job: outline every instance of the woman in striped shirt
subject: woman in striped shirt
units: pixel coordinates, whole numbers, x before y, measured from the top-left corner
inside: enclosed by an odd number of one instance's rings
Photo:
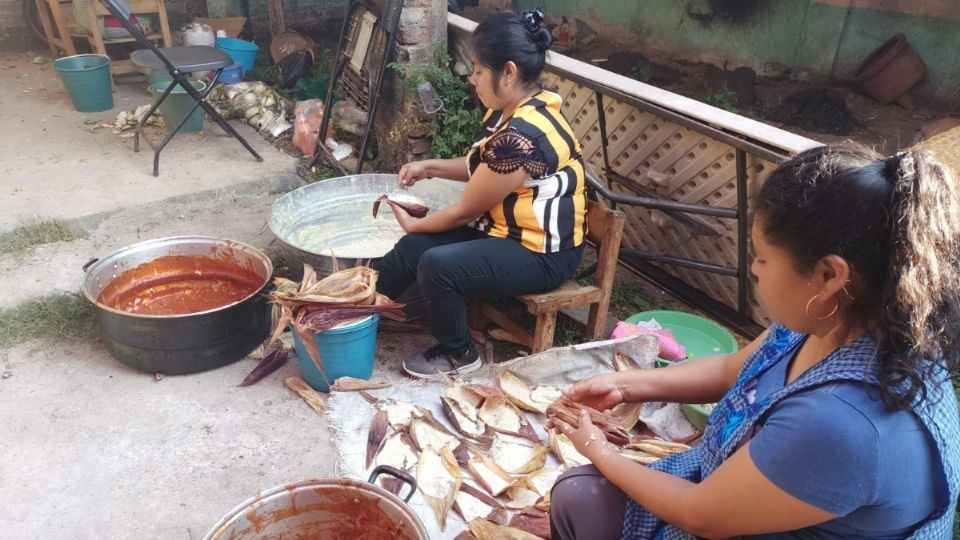
[[[467,182],[461,201],[418,220],[393,205],[397,219],[407,233],[375,267],[380,272],[378,291],[395,298],[416,281],[426,302],[431,332],[439,343],[404,361],[404,370],[415,377],[432,378],[441,373],[467,373],[480,367],[479,355],[469,336],[466,300],[475,297],[499,297],[550,291],[571,278],[579,264],[586,232],[584,167],[577,139],[560,112],[561,97],[538,86],[552,36],[541,24],[543,14],[540,10],[518,14],[500,12],[481,21],[471,39],[474,69],[470,81],[487,110],[483,125],[483,136],[464,158],[418,161],[405,164],[399,172],[400,186],[405,188],[424,178],[439,177]]]

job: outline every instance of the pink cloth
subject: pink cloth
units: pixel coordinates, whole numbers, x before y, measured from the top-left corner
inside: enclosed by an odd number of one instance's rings
[[[660,357],[667,360],[676,361],[685,359],[687,354],[685,349],[676,339],[669,329],[662,329],[654,330],[650,329],[623,321],[618,321],[611,336],[614,339],[630,336],[648,334],[656,335],[659,339],[660,353]]]

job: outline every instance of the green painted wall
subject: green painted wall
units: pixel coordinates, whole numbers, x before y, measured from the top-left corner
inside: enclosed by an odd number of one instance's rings
[[[284,21],[288,29],[300,31],[315,38],[320,36],[314,35],[321,26],[323,32],[328,32],[332,27],[339,36],[339,26],[348,4],[348,0],[283,0]],[[248,0],[251,21],[254,33],[258,35],[269,35],[267,4],[265,0]],[[240,0],[208,0],[208,8],[212,17],[229,17],[242,15]]]
[[[730,67],[745,65],[760,70],[766,63],[775,62],[811,69],[816,75],[841,79],[850,77],[862,59],[885,39],[899,32],[905,33],[910,43],[927,63],[929,72],[927,80],[916,88],[918,94],[943,98],[950,96],[960,85],[960,63],[956,59],[960,44],[960,21],[888,11],[831,6],[804,0],[647,0],[641,1],[602,0],[513,0],[516,9],[529,9],[541,5],[549,15],[583,18],[601,34],[627,39],[637,39],[645,46],[674,51],[686,59],[730,63]]]

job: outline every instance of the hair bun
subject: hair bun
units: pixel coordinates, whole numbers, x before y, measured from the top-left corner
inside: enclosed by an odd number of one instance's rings
[[[553,42],[553,37],[549,30],[541,26],[545,16],[542,9],[539,7],[531,11],[523,11],[520,16],[521,24],[530,32],[535,43],[541,51],[545,51],[549,50]]]
[[[541,27],[532,35],[535,43],[541,51],[546,51],[550,49],[554,40],[553,36],[550,31],[546,28]]]

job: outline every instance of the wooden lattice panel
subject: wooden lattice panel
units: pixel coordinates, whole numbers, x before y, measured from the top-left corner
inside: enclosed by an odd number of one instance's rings
[[[735,149],[729,145],[612,98],[603,97],[608,145],[608,155],[611,169],[618,174],[631,179],[661,198],[727,208],[736,208],[737,201]],[[735,220],[695,216],[701,227],[693,227],[659,211],[622,206],[628,217],[622,245],[657,255],[672,255],[737,268],[737,224]],[[551,72],[545,82],[563,97],[562,111],[582,144],[584,161],[603,178],[604,164],[596,92]],[[734,308],[737,304],[737,278],[668,265],[660,265],[668,272]],[[747,154],[748,195],[753,195],[773,168],[774,164]],[[751,315],[759,323],[767,319],[750,291]],[[636,195],[632,191],[614,182],[613,189],[626,195]]]

